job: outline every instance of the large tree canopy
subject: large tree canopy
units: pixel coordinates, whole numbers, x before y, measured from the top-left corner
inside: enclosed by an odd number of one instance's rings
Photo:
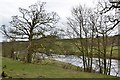
[[[43,33],[50,31],[51,29],[52,27],[53,29],[55,22],[56,24],[59,19],[59,16],[54,12],[48,13],[45,9],[45,4],[47,3],[43,2],[37,2],[39,3],[35,3],[34,5],[29,6],[29,8],[28,9],[20,8],[19,9],[19,13],[20,11],[21,15],[12,16],[12,21],[10,22],[11,26],[6,27],[5,25],[2,26],[2,30],[5,35],[9,38],[21,39],[28,38],[29,40],[32,39],[36,37],[44,36],[45,34]]]
[[[27,59],[27,63],[28,62],[30,63],[32,60],[33,49],[32,46],[32,40],[35,38],[39,38],[45,36],[46,32],[48,33],[49,31],[54,30],[51,28],[54,28],[56,23],[58,22],[59,18],[59,16],[54,12],[48,13],[45,9],[45,4],[47,3],[43,2],[37,2],[39,3],[35,3],[34,5],[29,6],[29,9],[19,8],[19,11],[21,14],[22,15],[12,16],[12,21],[10,22],[10,26],[7,26],[3,25],[2,27],[2,31],[5,36],[10,39],[10,38],[15,39],[28,39],[29,42],[27,50],[28,50],[27,57],[26,55]]]

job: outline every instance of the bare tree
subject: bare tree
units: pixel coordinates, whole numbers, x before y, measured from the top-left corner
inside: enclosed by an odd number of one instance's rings
[[[90,31],[91,33],[90,28],[90,26],[88,20],[89,16],[90,16],[89,14],[91,13],[91,9],[84,7],[83,8],[80,4],[80,6],[73,8],[72,12],[72,16],[71,18],[67,18],[68,20],[67,25],[68,23],[69,28],[70,26],[72,30],[71,29],[71,33],[72,33],[74,37],[72,38],[79,38],[80,40],[80,41],[75,43],[74,45],[77,47],[80,52],[80,55],[78,56],[82,55],[83,64],[84,68],[84,71],[93,71],[89,69],[91,69],[90,66],[91,65],[92,66],[92,47],[90,52],[89,50],[90,46],[89,47],[89,42],[90,42],[88,38],[90,38]],[[91,60],[91,64],[90,64],[90,60]],[[91,57],[89,57],[90,55]]]
[[[84,71],[90,71],[90,72],[94,69],[92,68],[93,62],[93,57],[98,57],[98,59],[99,73],[108,74],[108,69],[110,72],[111,66],[111,61],[113,49],[113,44],[112,42],[110,46],[109,43],[109,37],[108,37],[114,29],[119,22],[117,19],[114,19],[115,15],[113,14],[101,14],[101,11],[103,7],[104,9],[103,3],[99,3],[99,4],[96,9],[93,9],[93,10],[80,6],[73,8],[72,13],[72,17],[68,18],[67,25],[72,29],[68,30],[70,39],[71,38],[80,38],[78,39],[80,40],[73,44],[78,48],[79,52],[80,50],[80,55],[78,56],[82,55],[82,56]],[[108,54],[106,53],[110,53],[110,59],[109,62],[110,62],[109,69],[108,68],[108,60],[107,62]],[[108,44],[111,48],[110,52],[108,50]],[[104,6],[107,6],[107,3],[105,3],[106,5]],[[109,71],[109,75],[110,73]],[[100,36],[102,37],[99,37]],[[98,43],[95,43],[96,42]]]
[[[45,36],[45,32],[48,32],[52,29],[50,28],[54,28],[54,23],[55,25],[58,21],[59,19],[59,15],[58,17],[57,13],[53,12],[49,13],[45,10],[45,4],[47,3],[43,2],[38,2],[34,4],[30,6],[29,5],[29,9],[19,8],[19,10],[21,14],[22,15],[17,16],[19,15],[15,16],[12,16],[12,21],[10,22],[11,26],[2,26],[2,30],[3,34],[9,38],[22,39],[28,39],[29,43],[28,49],[27,62],[31,63],[29,62],[31,62],[32,52],[33,54],[32,45],[32,40],[35,38],[40,38],[41,36]]]
[[[116,14],[117,13],[113,14],[115,6],[110,4],[108,1],[102,1],[104,2],[100,1],[102,2],[98,2],[97,11],[100,15],[99,18],[100,18],[99,20],[96,28],[98,36],[99,35],[101,35],[102,41],[100,42],[99,38],[98,40],[98,47],[99,53],[101,56],[102,58],[103,56],[103,73],[105,74],[109,74],[110,76],[111,65],[111,61],[113,50],[114,45],[114,41],[112,40],[111,39],[112,43],[108,42],[111,40],[107,40],[111,38],[107,37],[112,33],[117,26],[119,22],[120,21],[116,18]],[[108,63],[106,59],[108,55],[107,54],[108,50],[107,52],[108,45],[108,43],[111,48],[109,52],[110,53],[110,57],[109,57],[110,59]],[[99,46],[102,46],[102,48],[100,51],[100,47]],[[112,13],[109,11],[113,11]],[[106,65],[108,64],[109,66]],[[100,63],[100,60],[99,61]]]

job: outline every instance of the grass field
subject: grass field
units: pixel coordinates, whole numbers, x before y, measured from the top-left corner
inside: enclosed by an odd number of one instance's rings
[[[75,55],[79,56],[78,55],[80,56],[81,54],[80,50],[76,47],[74,43],[78,43],[76,44],[80,45],[80,39],[62,39],[46,38],[42,38],[44,39],[33,40],[33,49],[36,50],[41,51],[39,52],[47,53],[45,52],[49,53],[60,54]],[[3,56],[6,55],[10,57],[11,53],[13,53],[13,51],[21,51],[27,49],[28,45],[28,42],[23,41],[19,41],[17,42],[5,42],[1,43],[4,45],[2,45],[3,49]],[[120,57],[118,57],[118,44],[117,46],[118,42],[116,37],[115,40],[114,46],[115,45],[113,48],[113,53],[112,58],[116,59],[120,59]],[[108,39],[108,44],[106,46],[106,58],[109,58],[110,54],[111,46],[111,42],[113,38],[111,37],[109,38]],[[92,57],[98,57],[98,51],[97,53],[94,49],[93,52],[94,56]],[[94,42],[94,48],[97,48],[96,43],[97,45],[97,40],[95,37]],[[103,50],[103,46],[101,44],[100,49],[101,47],[101,51]],[[103,40],[101,39],[100,39],[101,41]]]
[[[74,70],[76,69],[66,69],[62,68],[62,65],[64,65],[64,63],[55,61],[48,61],[50,60],[44,61],[40,64],[34,64],[26,63],[15,61],[11,59],[7,58],[2,58],[2,66],[7,65],[5,66],[7,67],[2,70],[4,71],[10,76],[14,78],[114,78],[116,77],[104,75],[95,73],[90,73],[79,71]]]

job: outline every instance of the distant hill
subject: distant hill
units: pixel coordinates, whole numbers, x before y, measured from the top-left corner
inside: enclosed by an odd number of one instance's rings
[[[81,40],[85,41],[85,38],[81,39],[80,38],[68,39],[61,39],[54,37],[49,37],[51,36],[47,37],[46,37],[38,39],[33,40],[33,45],[32,47],[34,51],[37,51],[45,53],[49,53],[62,54],[75,54],[75,55],[81,52],[79,52],[79,51],[74,44],[74,43],[78,42],[76,43],[80,44],[79,41]],[[2,52],[3,56],[10,56],[13,52],[14,51],[21,51],[27,49],[28,45],[28,41],[18,41],[14,42],[4,42],[0,43],[1,45],[2,43]],[[119,40],[120,40],[118,35],[112,37],[108,37],[107,41],[107,45],[108,47],[111,46],[112,40],[114,40],[114,45],[118,46],[119,44]],[[97,38],[94,38],[94,42],[93,44],[96,48],[97,44]],[[91,38],[89,38],[88,41],[88,45],[91,45],[91,41],[90,43]],[[99,37],[100,42],[102,43],[102,37]]]

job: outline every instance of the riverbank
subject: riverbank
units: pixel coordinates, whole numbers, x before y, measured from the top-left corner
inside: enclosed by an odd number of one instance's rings
[[[13,59],[6,58],[2,58],[2,64],[3,68],[6,64],[6,67],[2,69],[4,70],[1,71],[5,71],[7,74],[13,78],[116,78],[112,76],[103,75],[103,74],[92,73],[77,71],[76,72],[75,67],[70,68],[72,69],[68,69],[62,68],[64,67],[62,66],[67,64],[58,61],[50,60],[46,60],[44,61],[40,64],[35,64],[25,63],[17,61],[11,60]]]
[[[77,57],[79,56],[71,55],[61,55],[51,54],[53,55],[53,59],[52,57],[51,59],[63,62],[72,64],[73,65],[78,66],[82,68],[84,68],[83,65],[83,57],[81,56]],[[119,65],[120,60],[115,59],[111,59],[111,66],[110,75],[115,76],[116,76],[120,77],[120,74],[119,69],[120,63]],[[92,68],[95,72],[99,72],[99,65],[98,67],[99,63],[99,61],[98,63],[99,59],[97,58],[92,58]],[[109,66],[109,59],[106,59],[106,66]],[[103,59],[101,57],[100,59],[101,63],[102,63]],[[87,56],[86,59],[88,59]]]
[[[43,53],[48,53],[48,55],[52,54],[56,54],[71,55],[82,56],[83,54],[82,52],[83,52],[84,52],[85,57],[86,56],[90,56],[91,52],[90,54],[91,50],[90,45],[91,45],[90,43],[90,39],[88,40],[89,44],[88,43],[89,47],[86,51],[86,47],[83,41],[83,44],[84,50],[83,50],[81,49],[81,44],[80,43],[81,39],[78,38],[79,39],[59,39],[51,38],[47,37],[49,38],[42,38],[34,40],[33,41],[33,47],[32,45],[33,50],[37,52],[37,51]],[[102,38],[100,38],[100,44],[102,45],[99,45],[100,49],[100,51],[99,51],[98,51],[97,38],[94,38],[94,40],[92,52],[92,57],[96,58],[100,57],[99,58],[104,58],[103,53],[107,56],[105,56],[106,59],[109,58],[120,60],[120,58],[118,54],[119,48],[118,41],[117,37],[108,37],[108,44],[104,46],[107,48],[105,49],[103,49]],[[18,52],[21,53],[25,53],[28,51],[26,50],[28,46],[28,41],[17,41],[15,42],[2,42],[3,56],[10,57],[12,55],[12,51]],[[115,42],[113,48],[111,43],[112,42],[113,39],[114,41]],[[112,56],[110,55],[111,53],[111,47],[112,49]],[[98,53],[100,52],[100,55],[99,57],[98,54]],[[86,39],[82,39],[84,42],[85,40]],[[81,51],[81,50],[83,51],[81,52]],[[103,51],[105,50],[105,52]]]

